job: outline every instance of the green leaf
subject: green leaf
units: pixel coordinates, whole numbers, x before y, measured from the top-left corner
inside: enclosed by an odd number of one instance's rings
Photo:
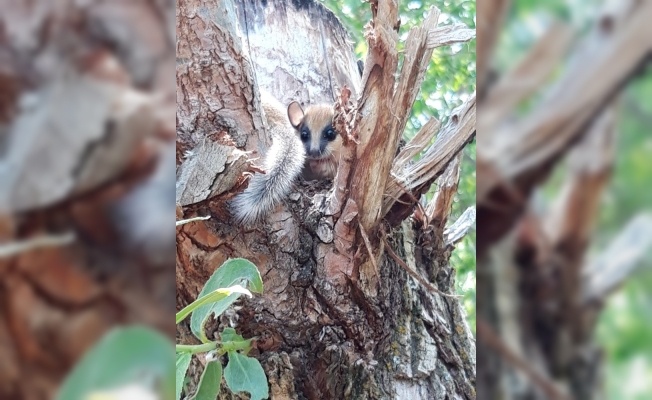
[[[229,357],[229,361],[227,366],[224,371],[224,377],[228,386],[232,392],[248,391],[251,396],[251,400],[258,400],[268,398],[268,385],[266,376],[258,360],[233,351],[228,353]]]
[[[183,385],[185,376],[188,368],[191,361],[192,355],[191,353],[176,353],[176,390],[175,399],[179,400]]]
[[[197,391],[193,398],[196,400],[215,400],[219,393],[222,376],[222,364],[218,361],[209,361],[206,365],[201,377]]]
[[[258,293],[262,293],[263,289],[263,283],[259,272],[256,266],[248,260],[241,258],[237,258],[228,260],[218,268],[207,282],[202,292],[208,287],[208,292],[217,288],[221,288],[239,284],[244,280],[250,282],[249,290]]]
[[[162,381],[165,397],[169,399],[175,394],[172,384],[175,380],[172,359],[172,342],[160,333],[149,328],[141,327],[117,328],[109,332],[92,348],[85,354],[65,380],[58,393],[56,398],[60,400],[84,400],[93,392],[110,390],[131,384],[141,384],[146,386],[150,382]]]
[[[245,341],[245,340],[242,336],[237,334],[235,330],[235,329],[229,327],[224,329],[222,333],[220,334],[221,340],[222,342],[237,341]]]
[[[259,272],[256,266],[248,260],[239,258],[228,260],[214,272],[205,285],[198,297],[199,299],[217,289],[224,288],[249,282],[249,289],[253,292],[261,293],[263,289],[263,283]],[[190,325],[193,333],[203,342],[207,342],[203,327],[206,321],[211,314],[219,315],[224,312],[227,308],[239,298],[240,293],[234,293],[217,302],[199,307],[192,312]]]
[[[197,299],[176,314],[176,322],[177,324],[187,317],[191,312],[204,305],[207,305],[211,303],[216,303],[235,293],[245,294],[252,298],[252,294],[246,289],[239,285],[235,285],[230,287],[217,289],[204,296]]]

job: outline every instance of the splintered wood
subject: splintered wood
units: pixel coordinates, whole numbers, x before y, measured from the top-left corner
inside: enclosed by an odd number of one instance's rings
[[[471,96],[463,106],[452,113],[451,121],[428,151],[425,157],[414,165],[406,167],[413,156],[420,152],[435,137],[440,124],[434,120],[427,123],[407,145],[394,161],[397,146],[430,63],[433,47],[472,40],[474,34],[460,24],[439,29],[436,26],[441,12],[433,6],[421,26],[412,28],[405,42],[404,61],[398,77],[398,83],[394,91],[394,76],[396,67],[396,56],[389,49],[394,49],[396,38],[387,32],[393,32],[393,19],[387,16],[375,20],[376,30],[366,33],[375,40],[370,41],[370,52],[368,53],[363,76],[363,89],[357,113],[367,116],[359,122],[357,129],[361,133],[357,151],[357,161],[352,175],[352,197],[358,203],[361,211],[360,219],[365,229],[372,230],[381,219],[384,219],[398,198],[408,197],[405,209],[410,213],[415,201],[409,200],[410,196],[404,196],[406,189],[413,198],[419,198],[420,192],[427,190],[448,163],[475,134],[475,96]],[[388,218],[397,222],[403,218]],[[380,43],[382,40],[393,40],[387,43]],[[379,25],[384,28],[379,35]]]
[[[388,182],[385,192],[383,210],[389,210],[395,205],[396,211],[389,212],[402,216],[411,211],[410,203],[405,204],[406,190],[412,197],[417,197],[426,192],[434,181],[445,171],[446,167],[451,161],[474,137],[476,130],[475,126],[476,118],[476,99],[475,94],[468,98],[461,106],[454,110],[448,123],[439,133],[433,144],[427,149],[421,159],[405,167],[400,171],[396,171],[393,179]],[[392,220],[402,219],[393,217]],[[402,202],[397,201],[400,197]],[[410,141],[407,146],[411,146]]]

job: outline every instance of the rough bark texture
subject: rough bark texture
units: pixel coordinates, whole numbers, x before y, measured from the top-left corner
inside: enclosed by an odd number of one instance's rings
[[[174,253],[172,187],[172,169],[163,165],[173,166],[174,111],[173,60],[173,3],[166,1],[78,1],[0,2],[0,214],[0,399],[52,399],[61,381],[80,357],[111,327],[131,323],[151,325],[173,334],[171,319],[173,285],[170,260]]]
[[[629,1],[603,11],[590,34],[578,44],[563,75],[532,112],[521,118],[514,118],[516,104],[540,89],[574,39],[571,31],[560,24],[554,25],[516,67],[498,80],[485,82],[480,108],[478,150],[478,329],[479,397],[484,399],[601,398],[600,351],[593,342],[592,337],[601,302],[613,287],[625,277],[627,273],[615,273],[615,264],[630,272],[649,242],[639,240],[626,244],[616,241],[613,248],[630,249],[633,259],[620,263],[613,252],[606,252],[596,266],[585,259],[603,190],[608,182],[613,161],[615,131],[616,95],[651,54],[650,25],[646,21],[652,14],[652,3]],[[547,207],[540,197],[533,196],[555,165],[568,155],[567,179],[554,207]],[[648,218],[638,218],[626,231],[625,238],[648,229]],[[491,9],[479,9],[479,21],[500,20]],[[478,31],[499,30],[500,26],[485,26]],[[600,280],[590,276],[602,270]],[[595,286],[597,279],[604,284]]]
[[[409,218],[392,228],[382,222],[381,205],[385,184],[374,183],[374,206],[357,196],[366,196],[368,178],[382,173],[387,181],[407,114],[415,94],[408,77],[417,85],[429,59],[427,29],[420,31],[416,47],[422,49],[419,63],[403,66],[413,74],[402,75],[410,94],[402,100],[400,125],[384,131],[377,126],[379,114],[399,98],[393,89],[396,55],[396,4],[388,2],[371,3],[375,15],[382,15],[368,34],[374,50],[369,55],[361,82],[346,34],[335,17],[318,3],[241,1],[235,6],[251,61],[239,58],[235,52],[217,53],[205,64],[196,65],[188,60],[217,45],[204,35],[206,31],[226,32],[235,20],[222,21],[223,12],[198,10],[209,5],[191,0],[179,2],[177,27],[180,43],[195,42],[202,45],[180,59],[177,75],[196,67],[200,81],[181,79],[180,85],[220,93],[256,91],[254,86],[244,89],[243,84],[256,82],[285,102],[296,99],[305,104],[338,100],[336,126],[340,124],[346,142],[334,192],[329,182],[298,182],[295,192],[260,225],[248,231],[231,223],[224,204],[240,187],[178,209],[178,218],[210,213],[213,218],[184,225],[177,229],[177,308],[182,307],[194,299],[209,276],[228,258],[245,257],[258,266],[264,281],[264,294],[243,302],[209,328],[209,332],[230,323],[245,337],[257,336],[256,353],[268,375],[271,399],[412,399],[475,398],[475,345],[458,298],[436,294],[410,278],[396,258],[443,292],[452,293],[456,273],[448,261],[455,242],[468,227],[468,219],[454,236],[443,232],[449,210],[438,210],[436,225],[423,218]],[[431,168],[430,185],[474,134],[475,108],[472,100],[459,128],[450,127],[449,137],[460,139]],[[184,113],[193,94],[187,94],[180,109],[178,128],[193,127],[202,116]],[[178,136],[179,145],[192,150],[203,133],[190,130]],[[231,71],[242,71],[243,66],[253,66],[250,75],[233,79],[220,79]],[[176,332],[179,341],[189,343],[195,340],[183,323]],[[259,118],[256,96],[248,97],[250,113],[242,118]],[[458,162],[447,175],[447,188],[456,186]],[[382,142],[385,153],[372,162],[370,155]],[[239,48],[229,38],[221,49]],[[216,118],[212,130],[227,132]],[[436,25],[438,11],[433,9],[429,24]],[[228,0],[214,7],[231,11]],[[336,91],[346,85],[353,93],[349,103],[347,90]],[[201,366],[195,365],[192,378],[197,379]],[[450,204],[450,199],[441,199],[439,208]],[[384,169],[371,170],[382,159]],[[256,150],[256,144],[247,143],[246,150]],[[189,30],[189,26],[202,26],[203,31]],[[375,47],[389,45],[382,54]],[[378,57],[395,57],[386,63]],[[220,101],[224,108],[231,108],[227,101]],[[450,198],[454,189],[441,194]],[[193,156],[182,161],[181,170]]]

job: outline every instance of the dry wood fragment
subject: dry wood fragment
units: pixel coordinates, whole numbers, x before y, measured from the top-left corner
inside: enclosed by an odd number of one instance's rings
[[[461,161],[463,155],[461,151],[456,157],[451,160],[446,169],[437,182],[437,189],[431,201],[426,207],[426,216],[429,223],[433,224],[441,229],[446,225],[447,218],[452,206],[454,197],[458,187],[459,182]]]
[[[396,201],[395,199],[401,198],[406,190],[417,196],[426,191],[438,176],[442,174],[449,163],[468,142],[473,139],[475,132],[476,113],[475,104],[475,95],[471,95],[460,107],[455,109],[447,125],[441,129],[435,141],[425,152],[422,158],[418,161],[405,167],[400,173],[395,180],[390,180],[386,188],[383,203],[383,213],[388,212]]]

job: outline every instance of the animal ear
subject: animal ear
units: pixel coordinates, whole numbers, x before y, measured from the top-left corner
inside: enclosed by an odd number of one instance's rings
[[[299,103],[295,101],[289,104],[288,109],[288,117],[290,122],[294,128],[298,128],[302,121],[304,117],[304,112],[302,108]]]

